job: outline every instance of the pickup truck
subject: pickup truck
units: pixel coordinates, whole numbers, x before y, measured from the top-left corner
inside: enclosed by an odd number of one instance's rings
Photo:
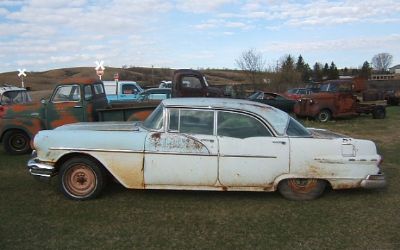
[[[144,120],[159,104],[160,100],[141,102],[128,102],[109,104],[105,92],[104,86],[102,82],[94,79],[72,78],[66,80],[55,88],[49,100],[43,100],[39,103],[21,104],[13,105],[2,113],[0,113],[0,140],[6,153],[13,154],[25,154],[31,152],[31,147],[30,142],[38,131],[43,130],[53,129],[62,125],[71,123],[80,122],[109,121],[123,121]],[[201,72],[193,70],[176,70],[174,74],[172,88],[172,96],[179,97],[201,96],[218,97],[223,97],[223,91],[216,88],[209,87],[205,78]]]
[[[132,81],[120,81],[116,80],[118,81],[103,81],[104,86],[107,98],[110,104],[118,102],[130,101],[138,99],[139,95],[144,91],[136,82]]]
[[[25,88],[21,88],[6,84],[1,86],[0,87],[0,105],[3,106],[14,104],[28,103],[33,101],[32,100],[28,92]]]
[[[358,99],[356,94],[359,94],[365,91],[365,82],[361,79],[353,79],[351,80],[330,80],[322,83],[315,92],[304,96],[298,100],[294,107],[294,113],[299,117],[307,117],[314,118],[321,122],[326,122],[333,118],[358,115],[361,114],[372,114],[373,119],[384,119],[386,115],[386,100],[376,101],[366,101]]]

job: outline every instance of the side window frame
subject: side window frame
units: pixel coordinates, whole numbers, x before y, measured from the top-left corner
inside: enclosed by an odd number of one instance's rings
[[[205,109],[191,108],[174,108],[172,107],[167,109],[167,117],[166,132],[171,133],[186,133],[188,132],[181,132],[181,115],[182,111],[193,111],[208,112],[212,112],[212,132],[211,134],[201,133],[192,133],[194,134],[199,134],[204,135],[215,136],[216,132],[216,111],[214,110]],[[178,120],[177,129],[171,129],[171,111],[173,110],[177,110],[178,112]],[[187,133],[189,134],[191,134],[191,133]]]
[[[79,84],[70,84],[66,85],[59,85],[54,92],[54,93],[51,97],[51,103],[58,103],[73,102],[78,103],[82,101],[82,92]],[[73,94],[72,93],[72,90],[74,87],[78,89],[79,93],[79,100],[62,100],[54,101],[54,99],[59,92],[59,89],[70,86],[71,86],[71,89],[69,95]]]
[[[267,138],[275,137],[274,133],[272,131],[270,127],[265,124],[265,122],[261,120],[257,117],[250,114],[245,113],[241,112],[232,111],[228,110],[218,110],[216,115],[215,126],[215,132],[218,137],[228,137],[242,139],[250,138],[255,137],[269,137]],[[266,132],[268,132],[269,135],[268,136],[264,135],[257,136],[243,137],[229,136],[223,135],[219,135],[218,129],[219,125],[219,117],[221,112],[244,116],[248,117],[258,122]]]

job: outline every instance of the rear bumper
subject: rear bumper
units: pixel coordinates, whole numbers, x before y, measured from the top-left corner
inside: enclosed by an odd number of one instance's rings
[[[33,153],[33,157],[27,162],[27,167],[31,175],[39,177],[39,179],[44,180],[48,180],[56,174],[56,171],[54,166],[47,163],[46,163],[39,161],[35,154],[36,153]]]
[[[368,175],[366,179],[362,180],[360,185],[362,188],[371,189],[380,188],[384,188],[387,184],[384,174],[378,174],[376,175]]]

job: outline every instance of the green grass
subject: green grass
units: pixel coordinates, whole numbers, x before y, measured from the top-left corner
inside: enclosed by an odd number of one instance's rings
[[[94,201],[76,202],[65,199],[58,191],[55,183],[47,184],[38,182],[31,177],[25,168],[25,164],[29,156],[16,157],[6,155],[0,150],[0,249],[128,249],[139,248],[143,249],[160,248],[178,249],[203,248],[288,249],[292,248],[311,249],[331,248],[340,249],[400,249],[400,175],[399,171],[400,157],[400,133],[398,126],[400,119],[400,107],[388,108],[388,117],[384,120],[374,120],[367,116],[335,121],[322,124],[311,121],[303,121],[308,126],[326,128],[359,138],[372,139],[377,142],[379,151],[385,158],[383,167],[389,182],[388,188],[381,190],[358,190],[328,191],[318,200],[307,202],[296,202],[285,200],[277,193],[222,192],[168,191],[154,191],[128,190],[115,183],[108,186],[102,196]]]

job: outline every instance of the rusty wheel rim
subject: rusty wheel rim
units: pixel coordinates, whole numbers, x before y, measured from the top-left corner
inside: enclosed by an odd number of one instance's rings
[[[308,193],[314,189],[317,185],[317,180],[315,179],[290,179],[288,182],[290,189],[297,193]]]
[[[78,164],[73,166],[65,173],[64,178],[64,185],[67,190],[71,195],[79,197],[90,195],[95,189],[97,184],[95,172],[87,166],[82,164]]]

